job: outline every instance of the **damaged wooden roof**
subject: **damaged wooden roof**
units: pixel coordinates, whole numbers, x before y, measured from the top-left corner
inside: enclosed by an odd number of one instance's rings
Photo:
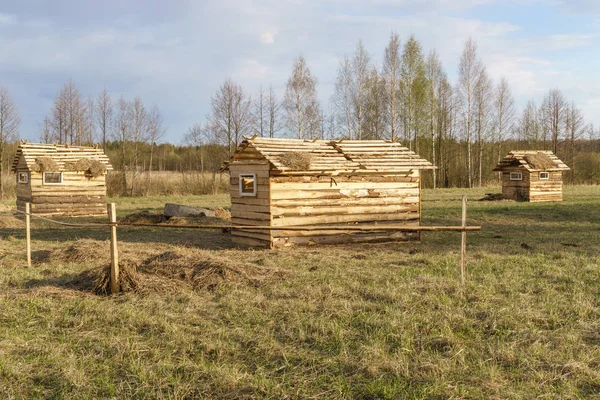
[[[105,165],[107,170],[113,169],[109,159],[101,148],[55,144],[27,143],[21,143],[18,148],[11,169],[14,173],[22,158],[30,171],[35,163],[37,158],[46,157],[52,158],[59,165],[59,171],[65,170],[65,163],[75,162],[81,159],[87,159],[100,161]]]
[[[529,151],[510,151],[499,163],[492,171],[501,171],[506,168],[521,167],[531,172],[538,171],[566,171],[571,169],[566,164],[556,157],[552,151],[546,151],[531,150]]]
[[[277,172],[288,174],[325,173],[330,174],[351,173],[386,172],[404,171],[418,169],[435,169],[432,164],[407,148],[395,142],[383,140],[312,140],[269,138],[254,137],[245,139],[240,145],[229,164],[240,163],[259,162],[266,159]],[[289,162],[291,153],[306,153],[310,155],[303,166]]]

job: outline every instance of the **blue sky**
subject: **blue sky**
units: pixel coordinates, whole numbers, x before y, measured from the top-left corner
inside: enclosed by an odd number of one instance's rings
[[[539,103],[547,89],[558,87],[585,112],[586,120],[600,126],[600,2],[596,0],[301,0],[185,0],[114,0],[94,1],[72,0],[3,0],[0,4],[0,82],[8,89],[19,107],[23,119],[21,134],[23,138],[35,139],[38,135],[38,123],[43,119],[64,82],[71,76],[84,96],[97,94],[105,87],[116,98],[123,95],[130,100],[138,94],[148,106],[156,104],[164,115],[168,141],[179,143],[185,130],[195,122],[202,122],[209,112],[210,98],[224,80],[229,77],[240,83],[250,95],[271,84],[281,98],[294,58],[303,53],[319,82],[319,98],[327,112],[339,60],[343,55],[352,53],[359,39],[363,40],[375,63],[379,65],[391,31],[397,32],[403,42],[413,33],[426,51],[436,48],[450,77],[455,80],[459,56],[466,39],[472,36],[478,43],[480,54],[494,81],[506,75],[520,108],[531,98]]]

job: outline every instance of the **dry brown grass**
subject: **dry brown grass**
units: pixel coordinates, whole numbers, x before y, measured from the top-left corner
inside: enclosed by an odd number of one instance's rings
[[[59,166],[57,162],[53,158],[49,157],[39,157],[35,159],[35,163],[30,167],[33,172],[50,172],[59,170]]]
[[[82,158],[72,163],[65,163],[65,169],[68,171],[84,171],[88,173],[93,177],[97,177],[103,175],[107,170],[106,166],[98,160],[90,159],[86,158]]]
[[[312,158],[312,153],[302,152],[293,151],[284,153],[280,158],[281,163],[286,167],[292,170],[306,170],[310,169]]]
[[[544,153],[539,152],[535,154],[528,154],[524,156],[524,159],[530,164],[532,168],[544,170],[553,168],[554,164],[552,160]]]

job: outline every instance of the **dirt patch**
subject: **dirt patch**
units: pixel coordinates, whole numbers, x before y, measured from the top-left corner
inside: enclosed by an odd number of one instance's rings
[[[119,220],[119,222],[128,223],[132,223],[153,224],[162,223],[164,220],[164,214],[153,213],[146,210],[144,210],[139,212],[127,215]]]
[[[502,193],[486,193],[484,197],[480,198],[479,201],[499,201],[504,200]]]

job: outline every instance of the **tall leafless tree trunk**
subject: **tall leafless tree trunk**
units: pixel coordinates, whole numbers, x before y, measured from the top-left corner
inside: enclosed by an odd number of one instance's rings
[[[477,51],[477,44],[470,38],[466,43],[460,59],[459,68],[459,73],[458,94],[461,104],[461,111],[463,123],[463,133],[466,140],[467,154],[466,160],[467,170],[467,179],[468,187],[473,187],[472,160],[471,154],[473,122],[473,112],[474,96],[477,78],[479,75],[481,67],[481,63],[478,58]]]
[[[398,117],[400,109],[399,100],[399,96],[401,73],[400,46],[400,39],[396,33],[391,33],[388,45],[385,50],[383,69],[383,76],[385,80],[386,88],[386,102],[387,124],[389,127],[389,134],[390,140],[394,141],[398,137],[399,131]]]
[[[107,140],[110,135],[111,123],[113,116],[113,109],[112,102],[111,98],[105,88],[97,98],[96,103],[96,122],[100,130],[100,138],[102,143],[102,147],[105,152]]]

